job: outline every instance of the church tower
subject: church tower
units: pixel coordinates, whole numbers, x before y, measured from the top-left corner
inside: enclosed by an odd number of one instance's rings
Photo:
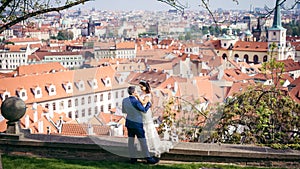
[[[275,55],[271,57],[277,57],[277,60],[282,60],[287,59],[287,57],[285,53],[286,47],[286,29],[282,27],[281,20],[280,2],[280,0],[276,0],[276,3],[274,17],[273,24],[271,28],[269,28],[268,33],[268,41],[269,51],[271,51],[271,47],[274,42],[277,47],[278,48],[274,49],[274,52],[278,54]]]

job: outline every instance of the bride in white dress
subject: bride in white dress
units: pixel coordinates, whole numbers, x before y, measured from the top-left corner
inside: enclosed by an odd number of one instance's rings
[[[159,136],[153,121],[152,113],[151,108],[144,114],[143,119],[143,121],[145,133],[145,137],[146,137],[149,150],[149,151],[154,153],[156,155],[154,156],[160,157],[161,154],[165,152],[168,152],[170,148],[174,147],[173,146],[171,141],[165,141],[161,140]],[[151,89],[149,83],[144,81],[140,81],[139,85],[141,89],[142,93],[138,98],[142,103],[144,105],[149,101],[151,102],[152,97],[151,96]]]

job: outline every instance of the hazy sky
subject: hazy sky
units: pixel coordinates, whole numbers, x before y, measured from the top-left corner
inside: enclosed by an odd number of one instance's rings
[[[94,0],[93,2],[89,2],[82,6],[81,7],[81,8],[88,7],[95,7],[96,9],[105,10],[149,10],[153,11],[166,10],[172,9],[170,6],[164,3],[160,2],[156,0]],[[250,9],[250,4],[254,7],[263,7],[266,5],[270,7],[276,6],[275,5],[275,0],[239,0],[239,5],[238,5],[234,2],[231,0],[210,0],[210,4],[213,9],[221,8],[226,9]],[[184,4],[188,4],[190,10],[201,10],[204,8],[200,7],[199,8],[200,0],[178,0]],[[286,0],[291,3],[295,0]]]

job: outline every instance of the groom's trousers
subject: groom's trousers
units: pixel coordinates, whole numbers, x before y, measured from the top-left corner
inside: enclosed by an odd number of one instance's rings
[[[142,152],[144,157],[142,158],[150,157],[150,155],[147,144],[146,140],[145,135],[144,129],[139,127],[140,128],[128,128],[127,126],[128,136],[128,142],[129,154],[130,158],[137,158],[137,153],[134,144],[135,140],[135,136],[137,136],[138,139],[141,147]]]

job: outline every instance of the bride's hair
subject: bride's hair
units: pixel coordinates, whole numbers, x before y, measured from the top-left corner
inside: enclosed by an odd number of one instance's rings
[[[146,87],[145,93],[146,92],[147,93],[151,93],[151,88],[148,82],[144,81],[140,81],[139,84],[145,87]]]

